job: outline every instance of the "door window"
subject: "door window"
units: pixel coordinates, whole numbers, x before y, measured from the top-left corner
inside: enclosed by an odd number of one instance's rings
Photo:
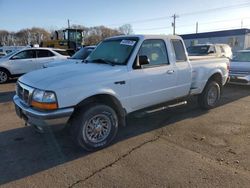
[[[36,58],[36,55],[34,50],[27,50],[23,51],[13,56],[12,59],[25,59]]]
[[[55,55],[50,51],[48,50],[37,50],[37,57],[40,58],[51,57]]]
[[[156,39],[157,40],[152,39],[154,40],[145,40],[142,45],[138,53],[139,56],[147,56],[149,60],[149,65],[143,65],[143,67],[147,67],[163,65],[169,64],[167,52],[166,46],[164,41]]]

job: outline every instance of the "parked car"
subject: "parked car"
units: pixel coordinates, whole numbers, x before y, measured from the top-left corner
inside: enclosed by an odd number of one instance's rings
[[[16,107],[16,111],[17,115],[29,124],[42,131],[45,126],[51,126],[68,125],[73,138],[81,147],[87,150],[96,150],[107,146],[115,137],[119,126],[125,126],[127,114],[150,107],[168,102],[168,104],[183,100],[190,95],[198,95],[198,100],[201,107],[205,109],[210,109],[215,107],[220,98],[222,88],[228,77],[228,73],[227,64],[229,60],[225,58],[219,58],[189,62],[182,37],[171,35],[156,35],[152,36],[142,35],[133,35],[131,36],[120,36],[107,39],[100,43],[96,48],[88,57],[84,63],[73,64],[69,66],[61,66],[34,71],[19,78],[17,84],[17,92],[13,99]]]
[[[1,46],[0,48],[0,52],[4,52],[2,53],[8,54],[12,52],[20,50],[26,48],[31,47],[29,46]]]
[[[188,54],[191,60],[192,59],[198,59],[214,57],[225,57],[231,59],[232,57],[232,51],[230,46],[226,44],[196,44],[198,45],[194,45],[187,48]]]
[[[235,55],[232,60],[230,66],[230,70],[229,75],[230,73],[230,78],[229,83],[235,84],[246,85],[250,85],[250,50],[240,50],[235,53]]]
[[[74,63],[79,63],[86,59],[91,52],[95,49],[95,46],[85,46],[87,47],[83,47],[78,51],[71,57],[67,59],[61,60],[55,60],[55,61],[44,64],[43,68],[53,67],[62,65],[66,65]]]
[[[4,53],[6,52],[1,52],[0,50],[0,58],[8,54]]]
[[[27,73],[31,71],[43,68],[43,65],[49,62],[53,61],[57,59],[65,59],[69,56],[64,56],[60,54],[54,50],[50,48],[26,48],[19,51],[12,52],[4,56],[0,59],[0,83],[4,83],[8,81],[10,77],[16,77],[23,74]]]

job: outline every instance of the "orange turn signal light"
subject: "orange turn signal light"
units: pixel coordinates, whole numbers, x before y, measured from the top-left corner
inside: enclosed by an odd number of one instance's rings
[[[47,110],[54,110],[58,109],[58,107],[57,103],[43,103],[35,101],[32,101],[31,104],[32,106],[40,109]]]

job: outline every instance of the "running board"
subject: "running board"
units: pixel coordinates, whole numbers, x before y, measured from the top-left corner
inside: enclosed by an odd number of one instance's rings
[[[187,103],[187,101],[183,101],[181,102],[177,102],[179,103],[172,104],[165,106],[159,107],[151,110],[147,110],[140,112],[136,113],[135,116],[139,118],[144,116],[147,115],[158,112],[168,109],[173,108],[180,106],[186,105]]]

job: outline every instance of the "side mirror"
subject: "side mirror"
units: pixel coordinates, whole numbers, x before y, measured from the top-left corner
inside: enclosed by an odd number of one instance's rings
[[[140,56],[137,56],[136,61],[136,62],[133,67],[136,69],[140,69],[142,65],[146,65],[150,63],[150,61],[148,57],[144,55]]]
[[[208,52],[208,54],[214,54],[215,52],[211,50],[211,51]]]
[[[150,63],[150,61],[148,57],[144,55],[143,56],[139,56],[139,66],[146,65]]]
[[[150,62],[149,58],[147,56],[143,55],[139,56],[137,56],[136,59],[136,61],[133,67],[135,69],[140,69],[142,65],[148,65]]]

